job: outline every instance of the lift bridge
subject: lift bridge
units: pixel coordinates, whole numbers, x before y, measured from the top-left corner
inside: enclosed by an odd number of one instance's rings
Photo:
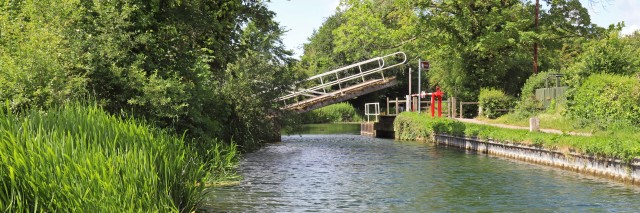
[[[313,76],[302,81],[297,82],[292,86],[293,91],[275,100],[284,102],[283,110],[288,110],[300,113],[309,111],[329,105],[347,100],[369,93],[393,86],[397,84],[396,76],[389,76],[385,77],[385,71],[401,65],[407,63],[407,55],[403,52],[398,52],[371,59],[353,64],[317,75]]]

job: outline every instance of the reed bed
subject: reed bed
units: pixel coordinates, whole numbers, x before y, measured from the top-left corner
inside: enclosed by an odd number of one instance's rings
[[[201,184],[213,177],[219,177],[221,172],[228,172],[234,163],[235,153],[235,146],[224,146],[215,145],[205,152],[200,152],[186,144],[184,138],[153,127],[135,119],[124,119],[110,115],[97,106],[84,106],[80,104],[72,104],[43,112],[34,110],[18,115],[10,113],[7,107],[0,109],[0,212],[186,212],[190,212],[197,209],[202,197],[205,184]]]

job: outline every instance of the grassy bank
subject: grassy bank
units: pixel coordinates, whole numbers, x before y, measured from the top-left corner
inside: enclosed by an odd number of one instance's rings
[[[594,133],[600,131],[599,129],[589,126],[579,127],[574,120],[562,115],[562,111],[565,109],[552,109],[532,115],[530,117],[538,117],[540,120],[540,128],[545,129],[555,129],[560,130],[566,132],[571,132]],[[499,124],[505,124],[509,125],[525,127],[529,127],[529,117],[525,117],[519,116],[513,113],[511,113],[499,117],[495,119],[490,119],[483,116],[479,116],[475,118],[482,121],[490,123]]]
[[[184,138],[150,126],[134,119],[122,119],[108,114],[96,106],[83,106],[79,104],[71,104],[62,108],[52,109],[45,112],[32,110],[19,116],[9,113],[7,109],[0,109],[0,212],[131,212],[135,211],[148,212],[191,212],[197,208],[206,182],[213,178],[221,178],[235,163],[235,146],[225,147],[213,144],[209,152],[199,151],[186,145]]]
[[[481,139],[491,139],[498,142],[540,146],[548,149],[557,150],[565,152],[575,152],[602,157],[611,157],[621,159],[627,161],[640,156],[640,134],[632,129],[621,129],[615,132],[600,132],[591,137],[551,134],[532,132],[525,130],[506,129],[497,127],[482,125],[464,123],[445,118],[432,118],[425,114],[421,114],[404,112],[397,117],[394,123],[397,138],[405,140],[430,140],[434,134],[446,134],[467,137],[473,137]]]

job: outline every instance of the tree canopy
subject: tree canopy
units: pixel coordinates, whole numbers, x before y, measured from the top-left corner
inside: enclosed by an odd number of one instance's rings
[[[272,134],[273,124],[265,126],[260,122],[277,111],[277,106],[270,101],[281,92],[271,88],[293,80],[291,52],[285,49],[280,39],[284,31],[273,19],[275,15],[262,0],[196,1],[170,0],[153,1],[139,0],[93,1],[67,0],[19,0],[15,1],[0,1],[0,59],[0,99],[9,100],[12,110],[18,112],[27,108],[43,108],[90,96],[112,113],[127,113],[146,118],[159,126],[173,128],[179,133],[186,131],[192,137],[215,137],[239,142],[263,140],[267,134]]]
[[[432,68],[428,71],[428,86],[432,88],[439,84],[448,94],[469,100],[476,99],[481,88],[498,88],[512,95],[518,94],[526,79],[533,74],[533,43],[540,43],[540,65],[542,70],[561,69],[576,51],[581,52],[580,45],[581,41],[604,36],[605,29],[592,24],[586,9],[576,0],[543,1],[547,6],[540,10],[540,27],[535,29],[535,6],[532,2],[517,0],[492,0],[488,1],[468,0],[398,0],[394,1],[382,0],[343,0],[339,11],[326,20],[325,24],[309,38],[301,64],[303,68],[314,69],[336,66],[338,62],[345,64],[395,51],[405,51],[411,57],[410,66],[416,67],[418,58],[431,61]]]

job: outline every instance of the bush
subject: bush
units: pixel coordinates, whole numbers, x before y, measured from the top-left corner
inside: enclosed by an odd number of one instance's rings
[[[500,110],[511,109],[513,106],[513,98],[506,95],[503,91],[495,89],[490,89],[484,88],[480,90],[479,99],[479,105],[482,109],[483,115],[489,118],[494,119],[498,117],[507,113],[509,111],[497,111]]]
[[[568,77],[569,84],[578,87],[591,75],[595,74],[604,73],[626,75],[632,75],[640,71],[640,44],[638,36],[627,36],[621,37],[618,32],[612,32],[603,39],[593,40],[584,45],[584,52],[580,57],[578,62],[566,69]]]
[[[426,113],[404,112],[398,115],[394,121],[395,137],[402,140],[426,140],[432,138],[434,134],[441,133],[456,135],[463,135],[465,131],[465,125],[458,121],[446,118],[433,118]]]
[[[358,114],[356,112],[355,108],[351,104],[347,103],[338,103],[321,108],[302,114],[303,123],[309,124],[314,123],[321,123],[344,122],[358,122],[362,120],[362,117]]]
[[[572,102],[568,103],[569,106],[568,111],[569,116],[575,119],[581,126],[590,125],[605,129],[615,124],[639,126],[640,122],[640,82],[638,78],[631,78],[627,76],[607,74],[597,74],[591,76],[577,89],[573,95]]]
[[[535,90],[544,87],[546,80],[548,76],[548,72],[542,72],[538,74],[530,76],[522,88],[520,99],[516,104],[514,113],[517,118],[526,118],[536,114],[543,110],[543,105],[540,101],[535,98]]]

